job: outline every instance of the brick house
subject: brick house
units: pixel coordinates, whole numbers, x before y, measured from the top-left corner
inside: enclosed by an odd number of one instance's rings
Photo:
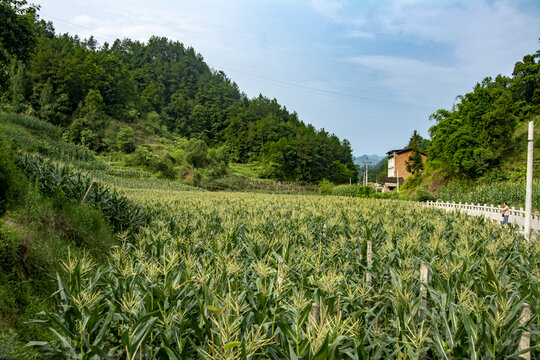
[[[382,191],[390,191],[397,186],[397,181],[400,185],[412,174],[407,171],[407,162],[413,151],[412,149],[402,149],[400,150],[392,150],[386,153],[388,160],[388,168],[387,177],[381,179],[384,186]],[[422,159],[422,163],[425,163],[426,156],[424,153],[420,153]]]

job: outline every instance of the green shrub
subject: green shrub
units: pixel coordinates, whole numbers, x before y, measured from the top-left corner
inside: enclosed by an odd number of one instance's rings
[[[0,333],[0,359],[7,360],[15,359],[16,334],[12,329],[7,333]]]
[[[321,180],[318,185],[319,189],[319,194],[324,196],[325,195],[331,195],[333,191],[334,187],[334,186],[329,180],[325,179]]]
[[[204,167],[208,161],[207,157],[208,153],[208,149],[206,144],[203,140],[197,139],[191,139],[189,143],[186,148],[186,160],[192,165],[196,168]]]
[[[156,176],[159,178],[175,179],[176,175],[173,164],[172,163],[169,159],[165,157],[158,160],[155,164],[155,168],[150,170],[156,171]]]
[[[6,145],[2,139],[0,139],[0,216],[6,211],[9,206],[16,202],[22,193],[21,188],[21,183],[22,177],[15,165],[14,160],[14,155]]]
[[[398,199],[400,194],[395,191],[391,191],[393,192],[377,193],[375,193],[371,195],[372,198],[379,199]]]
[[[37,359],[41,358],[38,354],[36,350],[31,348],[27,347],[25,342],[21,341],[18,337],[16,332],[12,329],[10,329],[4,333],[0,332],[0,359],[5,360],[10,360],[25,359],[23,360]]]
[[[134,132],[132,128],[127,126],[121,129],[118,134],[117,139],[117,146],[119,150],[123,152],[128,154],[133,152],[135,149],[134,136]]]
[[[77,245],[91,250],[95,250],[99,252],[104,252],[112,245],[113,237],[113,230],[99,210],[87,204],[69,204],[64,206],[61,212],[63,217],[66,219],[68,235],[75,241]]]
[[[431,201],[435,200],[435,197],[429,193],[427,189],[423,188],[416,190],[416,196],[415,194],[414,200],[422,202]]]

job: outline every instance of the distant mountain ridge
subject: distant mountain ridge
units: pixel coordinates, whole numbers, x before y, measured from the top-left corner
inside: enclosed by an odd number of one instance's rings
[[[356,157],[353,156],[353,162],[358,165],[363,166],[366,159],[367,158],[369,162],[373,163],[369,166],[374,166],[378,163],[383,159],[386,157],[380,155],[374,154],[369,155],[365,154],[360,156]]]

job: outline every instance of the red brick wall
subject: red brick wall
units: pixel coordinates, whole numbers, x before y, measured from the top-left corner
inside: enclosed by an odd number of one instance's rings
[[[395,172],[396,176],[402,177],[405,180],[412,174],[407,171],[407,167],[406,163],[411,155],[412,151],[408,151],[403,153],[397,154],[395,154]],[[426,156],[422,154],[421,155],[423,164],[424,163],[425,163]]]

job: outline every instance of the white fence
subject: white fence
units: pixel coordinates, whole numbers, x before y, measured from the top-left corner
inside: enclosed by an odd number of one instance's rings
[[[495,221],[502,222],[502,208],[491,205],[483,204],[485,205],[477,204],[466,204],[451,202],[438,202],[428,201],[422,204],[426,206],[444,209],[448,211],[458,211],[467,213],[468,215],[477,216],[483,216],[487,219],[490,219]],[[509,223],[514,224],[523,229],[525,222],[525,212],[521,207],[519,210],[512,207],[510,210]],[[540,231],[540,213],[532,213],[531,225],[532,231]]]

